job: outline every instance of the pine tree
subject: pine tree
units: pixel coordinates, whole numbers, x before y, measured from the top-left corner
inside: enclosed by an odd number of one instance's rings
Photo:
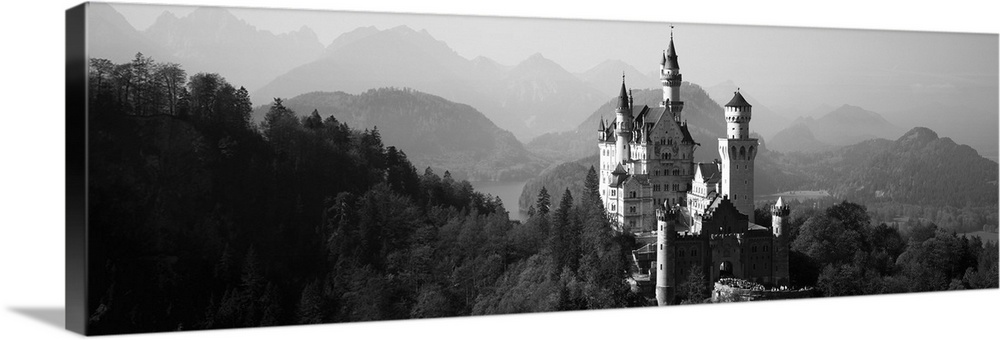
[[[539,192],[537,197],[536,206],[536,212],[543,216],[547,216],[551,204],[550,201],[550,196],[546,188],[543,186]]]

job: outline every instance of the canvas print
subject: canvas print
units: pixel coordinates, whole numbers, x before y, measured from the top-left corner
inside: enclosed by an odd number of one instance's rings
[[[85,144],[67,151],[85,160],[84,244],[79,309],[67,308],[88,335],[717,303],[998,288],[998,34],[948,33],[715,25],[662,22],[630,22],[90,3],[80,7],[84,39],[85,104],[78,108]]]

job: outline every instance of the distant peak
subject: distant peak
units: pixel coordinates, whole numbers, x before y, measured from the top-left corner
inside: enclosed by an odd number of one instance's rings
[[[192,17],[199,17],[222,18],[237,18],[230,13],[227,9],[219,7],[198,7],[187,16]]]
[[[540,52],[536,52],[527,58],[529,60],[536,60],[538,59],[543,60],[547,60]]]
[[[387,30],[386,31],[402,33],[417,33],[416,31],[406,25],[400,25],[394,27]]]
[[[155,21],[166,20],[177,20],[178,18],[175,14],[169,11],[164,11],[159,15]]]
[[[558,64],[551,60],[546,58],[540,53],[534,53],[519,64],[517,66],[542,67],[549,67],[556,66],[562,68]]]
[[[906,133],[901,137],[897,141],[901,143],[926,142],[932,141],[938,139],[938,134],[932,130],[928,128],[924,127],[915,127]]]

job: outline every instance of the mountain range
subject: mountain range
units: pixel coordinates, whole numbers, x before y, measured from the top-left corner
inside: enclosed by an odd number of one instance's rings
[[[770,139],[769,143],[772,150],[783,152],[811,152],[827,150],[832,147],[850,145],[866,140],[877,138],[891,138],[900,134],[903,130],[889,122],[877,113],[859,107],[848,105],[844,105],[818,118],[808,117],[800,117],[793,121],[788,128],[778,132]]]
[[[119,13],[110,5],[102,3],[91,3],[89,15],[91,44],[88,50],[91,58],[105,58],[117,63],[128,62],[138,52],[159,61],[180,63],[191,75],[198,72],[219,73],[235,86],[254,89],[296,66],[318,58],[325,48],[313,31],[305,26],[296,31],[280,34],[258,29],[233,15],[227,9],[216,7],[199,7],[187,15],[179,18],[170,12],[163,12],[150,27],[143,31],[138,31]]]
[[[338,37],[327,49],[320,58],[295,68],[269,82],[252,95],[256,102],[276,97],[288,97],[312,91],[341,91],[359,93],[368,89],[389,86],[410,88],[423,92],[435,94],[451,101],[465,103],[477,108],[498,125],[524,140],[543,133],[570,129],[606,98],[601,92],[541,54],[536,54],[513,66],[503,65],[485,57],[466,59],[453,50],[444,42],[436,39],[425,30],[416,31],[406,26],[400,26],[380,31],[373,27],[362,27]]]
[[[997,178],[998,166],[996,162],[983,157],[968,145],[958,144],[948,137],[940,137],[933,130],[923,127],[915,127],[894,140],[876,138],[843,147],[814,154],[788,154],[777,160],[778,165],[787,172],[790,182],[801,183],[797,189],[826,189],[836,197],[862,203],[888,201],[907,204],[961,207],[966,206],[996,206],[998,194]]]
[[[510,132],[500,129],[476,109],[468,105],[450,102],[440,97],[407,89],[381,88],[366,91],[357,95],[340,92],[313,92],[297,96],[283,101],[284,106],[296,112],[300,116],[306,116],[315,111],[323,118],[333,115],[337,120],[359,129],[378,129],[384,144],[394,146],[403,151],[422,174],[424,167],[433,167],[438,174],[449,170],[455,178],[477,181],[495,181],[527,178],[536,174],[547,165],[545,161],[527,151],[523,146]],[[255,120],[262,120],[271,105],[257,107],[252,114]]]
[[[607,60],[582,73],[577,73],[576,76],[587,84],[599,91],[607,97],[617,96],[619,88],[613,85],[618,83],[624,74],[626,81],[630,87],[637,89],[646,89],[661,88],[661,84],[656,72],[650,72],[644,73],[640,71],[633,66],[621,60]]]

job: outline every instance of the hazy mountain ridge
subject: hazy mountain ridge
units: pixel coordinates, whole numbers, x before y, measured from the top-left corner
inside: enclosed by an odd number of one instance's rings
[[[444,42],[436,39],[425,31],[417,32],[404,25],[376,32],[371,28],[361,28],[338,37],[320,59],[300,66],[276,78],[252,95],[258,102],[279,96],[284,98],[315,91],[340,91],[355,93],[378,87],[405,87],[440,96],[451,101],[466,103],[475,107],[499,126],[512,132],[520,138],[526,138],[546,132],[570,129],[583,117],[582,113],[600,103],[603,98],[599,92],[555,63],[537,54],[510,68],[483,56],[470,61],[460,56]]]
[[[607,60],[599,64],[584,72],[575,74],[578,78],[599,91],[606,96],[614,96],[618,94],[618,87],[614,86],[621,78],[624,72],[627,83],[634,88],[641,89],[645,89],[658,88],[662,86],[658,78],[653,77],[649,74],[643,73],[630,64],[620,60]]]
[[[260,86],[277,75],[318,57],[324,49],[314,31],[304,26],[296,31],[280,34],[274,34],[268,31],[260,30],[222,8],[202,7],[179,19],[169,12],[165,12],[142,34],[163,47],[184,64],[196,69],[207,69],[226,75],[235,83],[252,89]]]
[[[834,150],[811,154],[790,154],[781,156],[777,163],[794,177],[806,180],[797,188],[804,189],[827,189],[836,197],[863,203],[885,201],[911,204],[961,207],[966,205],[977,206],[997,205],[997,163],[981,156],[968,145],[960,145],[946,137],[940,137],[932,130],[922,127],[916,127],[895,140],[873,139]]]
[[[778,132],[770,139],[769,144],[773,150],[783,152],[816,152],[828,150],[835,147],[826,143],[817,140],[807,124],[801,123],[797,123]]]
[[[109,59],[117,63],[129,61],[138,51],[158,61],[175,62],[184,65],[189,74],[208,72],[224,74],[233,85],[254,89],[278,75],[319,56],[324,48],[314,31],[304,26],[296,31],[280,34],[258,29],[223,8],[213,7],[200,7],[184,17],[178,17],[170,12],[163,12],[150,27],[141,32],[132,27],[123,16],[109,4],[91,3],[88,19],[91,24],[91,36],[101,39],[90,39],[91,44],[89,51],[92,57]]]
[[[788,128],[776,133],[772,145],[772,149],[785,152],[790,151],[801,151],[812,152],[825,150],[825,145],[836,146],[845,146],[876,138],[893,138],[901,134],[903,130],[889,122],[878,113],[855,106],[845,104],[817,118],[809,117],[800,117],[793,121]],[[812,141],[808,136],[812,135]],[[807,134],[804,130],[808,130]]]
[[[353,127],[370,129],[377,128],[385,145],[392,145],[405,152],[420,172],[428,165],[442,172],[447,169],[457,178],[467,178],[471,180],[507,180],[524,178],[536,174],[545,166],[545,162],[525,149],[510,132],[500,129],[474,108],[468,105],[450,102],[440,97],[406,89],[380,88],[353,95],[342,92],[312,92],[284,100],[283,105],[293,110],[300,116],[306,116],[315,110],[324,118],[332,114],[336,119]],[[270,105],[258,107],[253,114],[256,120],[261,120]]]
[[[100,39],[88,39],[88,52],[91,58],[104,58],[116,63],[122,63],[132,60],[138,51],[148,56],[155,56],[158,60],[165,61],[177,62],[167,50],[137,31],[122,15],[109,5],[104,3],[88,3],[88,23],[87,28],[89,37],[100,37]]]

